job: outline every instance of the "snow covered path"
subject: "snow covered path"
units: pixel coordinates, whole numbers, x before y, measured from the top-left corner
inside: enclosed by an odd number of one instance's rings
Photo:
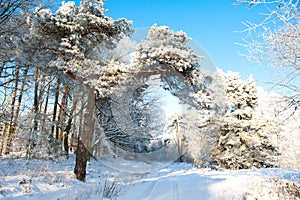
[[[73,171],[75,157],[72,157],[67,160],[63,159],[57,162],[42,160],[6,159],[0,159],[0,200],[31,199],[29,200],[47,199],[56,200],[60,199],[69,200],[93,199],[141,200],[211,200],[243,199],[246,197],[249,199],[280,199],[274,189],[269,180],[273,177],[277,177],[281,179],[291,180],[300,184],[300,175],[299,171],[285,171],[281,169],[274,169],[223,171],[217,171],[205,169],[198,169],[189,164],[183,163],[177,163],[167,164],[161,163],[153,164],[118,159],[107,162],[98,162],[93,160],[88,166],[86,184],[76,180]],[[105,197],[105,191],[115,182],[116,190]],[[155,166],[150,172],[151,167]]]
[[[213,182],[213,180],[209,180],[205,178],[200,176],[198,177],[192,174],[188,175],[189,174],[177,174],[179,175],[164,176],[157,178],[152,178],[144,179],[142,184],[132,185],[134,186],[120,195],[119,199],[141,199],[150,200],[155,199],[159,200],[170,199],[176,200],[185,199],[210,199],[210,195],[207,188],[208,184],[207,182],[209,181]]]
[[[179,169],[188,165],[184,164],[174,164],[168,167],[170,168],[163,169],[156,173],[149,174],[148,176],[132,182],[120,195],[118,199],[129,200],[137,199],[135,200],[145,199],[154,200],[152,199],[161,200],[170,199],[174,200],[193,199],[233,199],[231,198],[241,199],[243,194],[247,188],[247,185],[255,179],[251,179],[251,175],[238,175],[234,173],[230,175],[228,172],[205,171],[200,169],[191,168],[187,169]]]
[[[222,171],[214,171],[202,169],[197,169],[188,164],[173,163],[169,166],[156,172],[153,172],[130,183],[122,190],[117,199],[124,200],[139,200],[143,199],[148,200],[163,200],[167,199],[178,200],[201,200],[218,199],[216,200],[237,199],[281,199],[280,197],[276,197],[277,195],[270,181],[267,180],[272,177],[276,177],[300,182],[300,176],[299,172],[295,173],[288,173],[283,170],[279,169],[244,170],[240,170],[232,171],[228,170]]]

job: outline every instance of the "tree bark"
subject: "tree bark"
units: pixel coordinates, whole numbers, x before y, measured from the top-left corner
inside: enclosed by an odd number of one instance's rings
[[[2,64],[2,66],[0,68],[0,77],[1,79],[3,68],[4,70],[4,64]]]
[[[66,85],[64,88],[64,92],[62,97],[60,113],[59,112],[59,116],[60,122],[59,120],[60,126],[60,138],[63,143],[63,148],[68,158],[68,137],[66,131],[65,133],[66,128],[65,124],[66,118],[67,105],[68,103],[67,99],[68,89]]]
[[[72,127],[73,119],[73,115],[76,109],[77,105],[77,100],[78,102],[77,98],[73,97],[73,101],[71,111],[69,114],[69,116],[67,124],[65,131],[64,140],[64,148],[67,158],[69,157],[69,140],[70,132]]]
[[[78,180],[83,181],[85,181],[86,172],[86,168],[88,152],[91,151],[91,148],[94,131],[95,120],[94,120],[95,98],[95,89],[94,87],[90,88],[89,87],[87,88],[88,92],[88,100],[87,105],[84,112],[83,131],[79,138],[78,143],[76,154],[76,162],[74,172]]]
[[[183,146],[183,140],[182,135],[179,131],[179,124],[178,119],[176,119],[175,124],[176,131],[177,145],[178,156],[179,156],[177,160],[177,162],[183,162],[183,148],[182,150]]]
[[[4,141],[7,129],[7,124],[8,123],[4,122],[2,124],[3,128],[2,126],[2,131],[0,141],[0,155],[2,155],[4,145]]]
[[[27,66],[25,69],[24,73],[23,77],[24,75],[21,87],[19,94],[18,101],[18,103],[15,116],[16,120],[18,120],[20,109],[23,96],[23,94],[25,87],[27,79],[28,71],[29,71],[29,67]]]
[[[75,166],[74,171],[75,174],[77,179],[83,182],[85,182],[86,178],[86,174],[87,156],[87,150],[85,146],[80,138],[78,138],[78,143],[76,153],[76,162]]]
[[[5,107],[5,103],[7,99],[7,88],[5,87],[3,87],[3,91],[2,98],[3,98],[1,103],[1,107],[4,108]],[[6,114],[5,113],[5,109],[2,109],[1,116],[0,115],[1,118],[5,118]],[[4,81],[5,83],[5,80]]]
[[[60,139],[58,140],[63,141],[63,135],[65,119],[66,112],[67,100],[67,96],[68,90],[66,86],[64,86],[63,89],[63,95],[61,99],[60,108],[58,116],[58,124],[56,132],[56,139]]]
[[[28,158],[30,157],[31,149],[33,149],[35,144],[33,144],[33,137],[36,133],[38,129],[38,125],[39,109],[38,93],[39,87],[39,70],[37,66],[35,69],[35,78],[34,93],[33,112],[34,110],[33,116],[34,114],[33,121],[33,128],[31,132],[30,133],[29,137],[27,141],[26,148],[26,153],[25,157]]]
[[[4,154],[7,154],[11,152],[12,138],[13,133],[14,135],[15,129],[15,125],[14,121],[15,113],[15,103],[17,96],[18,89],[19,77],[20,67],[17,67],[15,76],[15,85],[12,100],[10,110],[10,120],[8,125],[8,129],[5,138],[3,149]]]
[[[61,80],[57,79],[57,85],[55,95],[54,105],[52,118],[52,122],[51,133],[54,138],[54,135],[55,127],[57,126],[56,117],[57,113],[57,109],[59,97],[59,95],[60,81]],[[57,138],[55,137],[57,140],[58,138],[57,136]]]
[[[3,122],[3,127],[0,139],[0,155],[2,155],[4,144],[5,141],[6,131],[7,124],[4,120]],[[2,95],[3,99],[1,103],[2,104],[1,107],[4,108],[7,97],[7,89],[8,88],[4,87],[4,90]],[[5,113],[5,109],[2,109],[1,115],[0,118],[2,120],[4,119],[6,114]]]
[[[46,131],[46,120],[47,116],[48,104],[49,100],[50,92],[51,85],[49,84],[48,86],[46,98],[44,108],[43,116],[42,129],[44,131]]]
[[[36,67],[35,74],[35,79],[34,96],[34,106],[33,104],[34,110],[34,125],[33,130],[35,133],[38,129],[38,117],[39,105],[38,98],[39,94],[38,96],[39,82],[39,71],[38,67]]]

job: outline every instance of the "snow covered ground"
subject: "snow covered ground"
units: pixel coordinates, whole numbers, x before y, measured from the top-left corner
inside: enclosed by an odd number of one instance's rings
[[[117,159],[106,162],[102,162],[93,160],[88,166],[86,184],[76,180],[73,171],[75,158],[72,156],[67,160],[61,160],[57,162],[41,160],[34,160],[14,159],[4,158],[0,159],[0,199],[53,199],[57,200],[62,199],[118,199],[123,200],[158,199],[192,199],[283,199],[279,195],[271,180],[283,179],[287,181],[292,181],[294,185],[300,184],[300,174],[299,170],[268,169],[256,170],[218,171],[206,169],[198,169],[189,164],[183,163],[173,163],[164,165],[160,163],[150,171],[148,164]],[[138,171],[133,171],[133,165]],[[143,174],[141,169],[145,169]]]

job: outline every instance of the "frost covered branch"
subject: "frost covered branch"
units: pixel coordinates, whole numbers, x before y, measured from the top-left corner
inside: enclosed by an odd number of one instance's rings
[[[269,66],[280,67],[284,72],[284,76],[282,79],[276,86],[280,86],[286,90],[294,97],[293,99],[297,101],[300,97],[300,91],[289,90],[292,88],[299,88],[295,86],[299,85],[300,59],[300,12],[299,8],[300,4],[298,0],[294,1],[288,0],[278,0],[274,1],[260,0],[255,1],[251,0],[247,1],[235,1],[239,4],[246,4],[250,6],[254,5],[261,5],[266,11],[263,21],[258,23],[250,22],[245,22],[246,28],[243,32],[247,33],[243,39],[243,43],[238,44],[242,45],[248,52],[240,54],[246,57],[250,62],[263,64]]]

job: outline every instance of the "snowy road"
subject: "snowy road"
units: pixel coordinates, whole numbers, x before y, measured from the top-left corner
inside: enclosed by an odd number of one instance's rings
[[[126,189],[121,192],[118,199],[127,200],[161,200],[170,199],[174,200],[195,199],[233,199],[231,198],[241,199],[246,188],[254,179],[249,175],[241,175],[216,172],[215,171],[207,172],[200,170],[190,169],[174,170],[180,166],[175,164],[175,168],[167,169],[162,170],[156,173],[149,174],[148,176],[129,184]],[[174,165],[170,166],[174,168]]]
[[[83,183],[75,179],[73,172],[74,162],[74,156],[72,159],[64,160],[57,162],[42,160],[6,159],[0,159],[0,200],[27,200],[49,199],[53,200],[62,199],[66,200],[81,199],[86,199],[97,200],[102,199],[133,200],[215,200],[250,199],[282,199],[271,184],[270,180],[274,180],[274,177],[295,182],[300,184],[300,170],[267,169],[249,170],[240,170],[232,171],[230,170],[218,171],[194,168],[191,164],[183,163],[159,163],[151,165],[144,163],[133,161],[129,161],[118,159],[108,162],[109,166],[99,162],[94,161],[88,165],[87,182]],[[116,180],[116,191],[109,197],[105,198],[102,193],[105,190],[106,180],[111,184]]]
[[[161,179],[163,180],[150,181],[148,184],[148,186],[145,186],[145,191],[142,191],[140,195],[138,195],[137,199],[162,199],[170,198],[175,200],[179,200],[180,198],[180,193],[177,178],[175,177],[169,177],[171,178]]]
[[[214,171],[194,168],[187,164],[174,163],[169,166],[156,172],[152,172],[135,180],[123,188],[117,199],[124,200],[196,200],[207,200],[248,199],[281,199],[274,191],[274,189],[270,183],[268,177],[279,177],[289,180],[300,180],[300,175],[297,173],[288,173],[283,170],[279,169],[244,170],[240,170],[232,171],[228,170],[222,171]]]

